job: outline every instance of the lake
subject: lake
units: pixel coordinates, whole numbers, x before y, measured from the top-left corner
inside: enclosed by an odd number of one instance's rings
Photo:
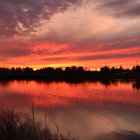
[[[13,107],[16,111],[30,115],[31,115],[31,109],[33,104],[36,116],[36,120],[40,123],[44,121],[44,116],[46,115],[49,126],[54,129],[53,121],[58,123],[61,132],[65,135],[70,131],[70,136],[76,139],[83,140],[91,140],[98,139],[109,140],[108,137],[113,139],[114,135],[116,137],[122,135],[140,135],[140,82],[133,80],[104,81],[86,82],[76,83],[58,82],[32,81],[15,81],[0,81],[0,106],[4,108],[11,108]]]

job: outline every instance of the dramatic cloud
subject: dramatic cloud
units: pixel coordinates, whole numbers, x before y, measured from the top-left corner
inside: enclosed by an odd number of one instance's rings
[[[117,18],[108,16],[104,11],[107,8],[103,6],[101,10],[96,9],[100,7],[97,3],[90,3],[92,2],[85,4],[80,7],[74,8],[76,7],[70,7],[64,12],[53,15],[49,21],[46,21],[46,26],[49,26],[48,27],[45,33],[45,27],[43,30],[42,36],[43,37],[39,36],[39,39],[41,39],[58,43],[73,43],[71,44],[79,43],[83,44],[84,43],[89,43],[105,41],[119,40],[131,38],[135,38],[140,37],[140,31],[136,29],[138,29],[139,28],[140,18],[121,18],[123,17]],[[114,10],[117,11],[116,7],[114,7]]]
[[[140,20],[140,0],[97,0],[99,1],[91,0],[0,0],[0,61],[2,65],[12,66],[15,65],[22,65],[39,66],[43,66],[47,64],[54,66],[75,65],[82,65],[82,62],[90,67],[93,62],[97,61],[98,64],[105,63],[109,58],[110,64],[125,63],[127,58],[131,59],[131,64],[125,64],[127,65],[132,65],[132,61],[139,60],[140,48],[140,32],[139,28]],[[118,62],[113,62],[118,58]]]
[[[78,2],[78,0],[5,0],[0,0],[0,32],[1,30],[0,36],[1,38],[17,36],[23,35],[23,33],[27,33],[36,32],[36,28],[41,24],[41,19],[49,19],[54,13],[61,12],[64,10],[66,10],[69,5],[73,4],[77,4],[81,1]]]

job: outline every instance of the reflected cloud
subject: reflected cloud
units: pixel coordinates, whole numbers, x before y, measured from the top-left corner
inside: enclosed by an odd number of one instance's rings
[[[140,134],[136,133],[132,131],[133,132],[129,131],[131,132],[127,131],[129,132],[113,132],[108,134],[104,134],[104,135],[97,137],[99,138],[92,139],[95,140],[139,140],[140,138]]]

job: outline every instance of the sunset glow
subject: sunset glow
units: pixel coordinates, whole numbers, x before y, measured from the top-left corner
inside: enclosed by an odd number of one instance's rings
[[[29,66],[35,69],[43,67],[61,67],[63,68],[67,66],[82,66],[88,69],[98,70],[100,67],[105,65],[118,67],[121,65],[125,68],[132,68],[132,66],[137,64],[140,58],[140,31],[139,27],[140,21],[140,1],[138,0],[99,0],[98,1],[92,0],[49,0],[23,0],[8,0],[4,1],[2,0],[0,2],[0,67],[24,67]]]

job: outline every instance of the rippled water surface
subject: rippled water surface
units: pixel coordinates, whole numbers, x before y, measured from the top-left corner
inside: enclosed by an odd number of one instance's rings
[[[50,122],[54,121],[57,122],[62,133],[66,135],[69,130],[70,132],[70,136],[80,140],[88,140],[99,139],[108,140],[112,138],[114,140],[114,137],[119,140],[124,140],[118,137],[127,137],[132,139],[130,135],[134,135],[136,136],[140,134],[140,81],[113,81],[91,82],[76,83],[56,82],[27,81],[0,81],[0,105],[7,108],[14,107],[17,111],[29,114],[31,113],[31,106],[34,105],[37,120],[41,122],[44,120],[44,114],[46,114],[50,127],[54,127]]]

